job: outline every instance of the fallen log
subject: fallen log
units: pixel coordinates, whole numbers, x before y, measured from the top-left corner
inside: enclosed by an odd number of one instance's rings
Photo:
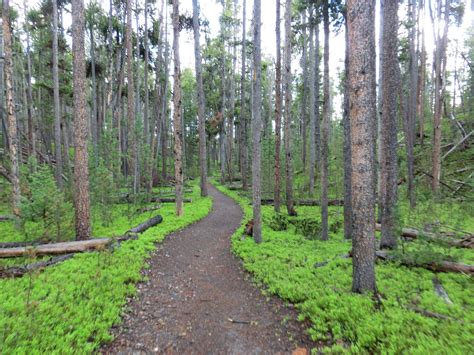
[[[304,206],[319,206],[321,201],[317,200],[297,200],[293,202],[295,205]],[[328,200],[328,205],[331,206],[343,206],[345,202],[341,199],[334,199],[332,200]],[[274,204],[274,199],[268,198],[270,199],[261,199],[261,204],[264,205],[270,205]]]
[[[23,266],[16,266],[5,268],[0,269],[0,278],[9,278],[20,277],[30,272],[35,271],[39,271],[49,266],[54,265],[69,259],[75,255],[73,254],[68,254],[62,255],[55,257],[53,257],[47,260],[34,263]]]
[[[163,206],[159,205],[155,205],[155,206],[144,207],[142,208],[138,208],[136,211],[141,214],[142,213],[154,211],[159,209]]]
[[[31,255],[37,256],[54,255],[59,255],[73,253],[84,252],[94,250],[102,250],[116,243],[131,239],[137,239],[136,235],[130,234],[122,237],[102,238],[93,239],[78,241],[64,242],[47,244],[43,244],[35,246],[30,246],[7,248],[0,249],[0,258],[4,258],[19,257]]]
[[[152,197],[150,200],[150,202],[159,203],[172,203],[176,202],[176,199],[173,197]],[[188,198],[183,198],[183,203],[191,203],[192,201],[192,199]]]
[[[141,233],[150,228],[162,222],[163,220],[162,215],[158,215],[137,226],[127,231],[127,234],[130,234],[135,233],[133,234]]]
[[[460,239],[450,239],[436,235],[436,234],[424,231],[420,231],[415,229],[409,228],[402,228],[401,233],[402,237],[411,239],[415,239],[421,236],[429,241],[438,242],[442,242],[454,247],[474,249],[474,234],[469,234]],[[381,224],[377,223],[376,228],[377,231],[381,231]]]
[[[453,303],[449,297],[448,293],[446,291],[438,278],[434,277],[432,279],[433,287],[437,296],[444,300],[445,303],[452,305]]]
[[[12,215],[0,215],[0,221],[10,221],[15,219],[16,218]]]
[[[461,273],[469,275],[474,275],[474,265],[471,265],[453,262],[447,261],[435,261],[423,263],[416,263],[396,258],[390,255],[384,251],[376,251],[376,257],[382,260],[398,261],[401,265],[419,267],[425,268],[435,272],[450,272]]]
[[[48,244],[53,243],[47,240],[34,240],[36,241],[16,242],[0,242],[0,249],[3,248],[9,248],[20,247],[33,246],[43,244]]]

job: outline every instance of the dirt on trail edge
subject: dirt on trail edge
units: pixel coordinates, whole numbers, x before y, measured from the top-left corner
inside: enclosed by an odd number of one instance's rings
[[[264,296],[252,282],[251,275],[243,270],[240,260],[231,253],[230,237],[241,223],[242,211],[236,203],[210,185],[209,192],[214,200],[212,211],[202,220],[180,231],[170,234],[149,259],[150,268],[143,271],[148,281],[138,284],[138,295],[130,301],[122,323],[112,330],[115,339],[100,350],[105,354],[150,353],[182,354],[197,353],[242,354],[283,353],[303,353],[315,346],[307,336],[302,324],[296,321],[296,311],[288,307],[277,297]]]

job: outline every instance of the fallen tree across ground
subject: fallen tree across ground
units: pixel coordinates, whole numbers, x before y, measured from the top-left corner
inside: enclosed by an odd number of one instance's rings
[[[321,201],[317,200],[312,200],[308,199],[310,200],[297,200],[293,203],[296,205],[303,206],[319,206]],[[344,202],[343,200],[339,199],[335,199],[331,200],[328,200],[328,205],[331,206],[343,206]],[[261,199],[261,204],[264,205],[270,205],[274,204],[274,199],[270,198],[268,199]]]
[[[469,234],[460,239],[456,239],[442,236],[432,233],[424,231],[420,231],[415,229],[409,228],[402,228],[401,233],[402,237],[411,239],[415,239],[421,237],[429,241],[445,243],[451,246],[463,248],[467,248],[474,249],[474,234]],[[377,231],[381,231],[381,225],[377,223],[376,228]]]
[[[104,238],[99,238],[80,241],[75,241],[55,243],[35,245],[33,243],[14,247],[0,248],[0,258],[9,258],[27,256],[34,256],[57,255],[90,251],[93,250],[100,250],[112,247],[118,243],[131,239],[135,239],[137,238],[136,234],[141,233],[150,228],[164,221],[161,215],[158,215],[127,231],[125,235],[120,237]]]
[[[39,271],[49,266],[54,265],[69,259],[75,255],[72,253],[49,258],[50,259],[33,263],[23,266],[14,266],[2,269],[0,269],[0,278],[7,278],[20,277],[28,273],[35,271]]]
[[[176,200],[173,196],[172,198],[168,197],[152,197],[150,200],[150,202],[159,203],[172,203],[176,202]],[[184,198],[183,201],[185,203],[191,203],[192,201],[192,199],[188,198]]]
[[[0,215],[0,221],[10,221],[15,219],[16,218],[12,215]]]

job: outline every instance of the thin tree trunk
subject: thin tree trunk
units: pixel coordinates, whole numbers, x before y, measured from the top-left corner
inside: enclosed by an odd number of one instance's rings
[[[28,127],[28,151],[30,157],[36,155],[36,146],[35,127],[33,119],[33,106],[32,85],[31,81],[32,71],[31,59],[30,38],[30,30],[29,26],[28,21],[25,22],[26,30],[26,45],[27,67],[27,75],[26,79],[27,83],[27,105]],[[26,11],[26,1],[24,1],[25,13]],[[3,94],[1,96],[3,99]]]
[[[198,0],[193,0],[193,22],[194,40],[195,62],[196,79],[197,87],[198,109],[199,152],[200,174],[200,182],[201,196],[205,197],[208,195],[207,186],[207,165],[206,161],[207,157],[206,136],[205,127],[205,101],[202,77],[202,63],[200,45],[200,38],[199,13]]]
[[[442,36],[439,31],[436,40],[436,45],[434,62],[435,78],[435,94],[434,105],[435,109],[434,113],[433,132],[432,169],[432,189],[435,193],[439,192],[441,171],[441,127],[442,109],[444,98],[445,75],[446,61],[446,54],[447,38],[449,18],[448,0],[444,0],[445,16],[445,22]],[[442,14],[442,0],[438,0],[438,19],[441,20]]]
[[[345,68],[344,95],[343,127],[344,135],[343,148],[344,170],[344,239],[352,239],[352,221],[353,217],[352,206],[351,177],[351,127],[349,113],[350,108],[349,99],[350,94],[349,89],[349,50],[348,45],[349,39],[347,19],[347,12],[345,12],[345,60],[344,64]]]
[[[128,157],[127,171],[127,175],[133,174],[135,180],[135,167],[137,155],[136,154],[136,143],[134,131],[135,131],[135,102],[134,95],[133,62],[132,33],[132,15],[131,0],[127,0],[126,5],[127,16],[126,35],[125,41],[126,45],[127,73],[127,132],[126,153]],[[136,193],[136,183],[134,180],[133,185],[133,189]]]
[[[310,128],[310,153],[309,176],[309,194],[312,198],[314,194],[315,178],[316,156],[315,128],[316,130],[316,110],[319,108],[316,103],[316,96],[315,92],[316,88],[316,80],[315,71],[316,73],[315,61],[320,61],[316,57],[319,49],[315,50],[314,41],[314,33],[316,18],[315,20],[313,12],[311,12],[310,21],[310,34],[309,49],[310,81],[309,93],[310,97],[310,118],[309,122]]]
[[[55,172],[55,177],[58,188],[62,188],[63,184],[62,177],[63,164],[62,163],[61,140],[61,117],[60,108],[59,85],[58,60],[58,14],[57,1],[53,1],[53,21],[52,60],[53,88],[54,110],[54,125],[55,157],[56,161]]]
[[[291,24],[292,0],[286,0],[285,19],[285,54],[284,58],[285,66],[284,92],[285,96],[285,112],[284,135],[284,139],[286,162],[286,202],[288,214],[291,216],[297,215],[294,208],[293,197],[293,168],[291,150],[291,119],[292,115],[291,110],[291,88],[292,84],[291,69],[291,45],[292,33]]]
[[[381,123],[380,130],[381,134],[380,155],[380,213],[381,217],[382,233],[380,248],[386,248],[393,249],[397,247],[396,222],[395,210],[397,199],[397,112],[396,108],[397,98],[395,94],[398,90],[399,85],[397,72],[398,60],[398,40],[397,36],[398,30],[398,1],[387,1],[383,9],[384,25],[382,35],[383,54],[382,59],[382,70],[383,80],[382,84]]]
[[[73,90],[74,112],[74,133],[75,149],[74,178],[75,192],[74,190],[75,211],[76,239],[81,240],[88,239],[91,233],[90,218],[89,181],[88,158],[87,143],[88,127],[86,113],[85,80],[86,74],[85,65],[84,42],[84,7],[83,0],[72,0],[72,35],[73,39],[72,43],[73,61]]]
[[[180,217],[183,213],[183,180],[182,157],[183,134],[181,117],[182,113],[181,108],[181,79],[179,49],[179,0],[173,0],[173,15],[172,19],[173,25],[173,44],[174,66],[173,102],[174,106],[173,118],[174,130],[174,157],[175,179],[176,203],[176,215]]]
[[[321,144],[321,210],[322,232],[321,236],[322,240],[328,240],[328,167],[329,145],[330,106],[330,96],[329,61],[329,0],[325,0],[323,7],[324,42],[324,70],[323,93],[324,94],[323,107],[322,137]]]
[[[17,127],[17,120],[15,112],[15,104],[13,82],[13,69],[12,46],[12,36],[10,20],[10,11],[9,0],[3,0],[2,22],[4,45],[4,72],[6,91],[6,113],[8,124],[9,153],[11,165],[11,170],[10,174],[12,185],[12,204],[14,216],[20,216],[20,197],[19,160],[19,145]]]
[[[281,12],[281,7],[280,0],[276,0],[276,23],[275,27],[276,35],[276,67],[275,90],[275,171],[274,206],[275,212],[280,212],[281,175],[281,163],[280,159],[281,147],[281,128],[282,106],[281,79],[281,32],[280,28],[281,26],[280,22],[281,18],[280,14]]]
[[[96,69],[95,50],[94,27],[94,20],[93,18],[94,14],[91,14],[89,26],[90,38],[91,43],[90,44],[91,70],[92,101],[91,118],[91,130],[92,142],[94,149],[97,149],[98,139],[98,118],[97,113],[98,109],[97,104],[97,90]]]
[[[306,171],[307,159],[307,116],[308,114],[307,101],[309,86],[308,66],[309,66],[307,50],[307,35],[306,28],[308,24],[306,16],[306,10],[303,10],[302,17],[302,37],[303,41],[302,46],[302,51],[301,64],[303,76],[303,86],[302,90],[300,119],[302,140],[302,169],[304,173]]]
[[[353,216],[353,291],[359,293],[376,291],[375,273],[375,169],[376,122],[375,39],[375,0],[361,2],[356,0],[348,0],[347,7],[349,42],[349,61],[350,109],[349,113],[351,129],[351,149],[352,167],[351,176]]]
[[[150,145],[151,141],[149,116],[149,99],[148,76],[149,55],[148,40],[148,3],[149,2],[145,1],[144,15],[145,19],[144,26],[144,45],[145,49],[144,66],[144,86],[145,92],[144,101],[144,113],[143,117],[144,125],[143,130],[144,128],[144,139],[147,145]]]
[[[262,240],[261,202],[261,133],[262,127],[261,112],[262,100],[261,77],[262,76],[261,69],[261,0],[254,0],[253,31],[253,41],[254,45],[253,58],[253,68],[254,72],[253,79],[252,124],[253,147],[252,168],[252,185],[253,219],[253,237],[256,243],[260,243]]]
[[[241,143],[240,141],[241,153],[241,165],[242,187],[245,192],[248,188],[247,174],[248,172],[248,158],[247,135],[248,135],[247,128],[247,124],[245,98],[245,84],[246,62],[246,0],[243,0],[243,8],[242,31],[242,48],[241,71],[240,94],[240,135]]]

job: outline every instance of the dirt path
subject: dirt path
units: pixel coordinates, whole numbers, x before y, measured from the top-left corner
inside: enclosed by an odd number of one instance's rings
[[[296,311],[288,308],[278,298],[263,296],[258,288],[251,284],[251,278],[242,268],[239,261],[230,251],[230,237],[239,225],[242,217],[241,209],[234,201],[210,186],[209,191],[214,200],[213,209],[207,217],[195,224],[168,236],[150,260],[150,269],[146,270],[147,282],[139,284],[139,294],[129,305],[129,309],[122,324],[114,330],[115,340],[101,351],[105,353],[162,353],[175,354],[190,353],[249,354],[272,353],[290,353],[298,347],[310,347],[310,342],[301,325],[295,321]]]

